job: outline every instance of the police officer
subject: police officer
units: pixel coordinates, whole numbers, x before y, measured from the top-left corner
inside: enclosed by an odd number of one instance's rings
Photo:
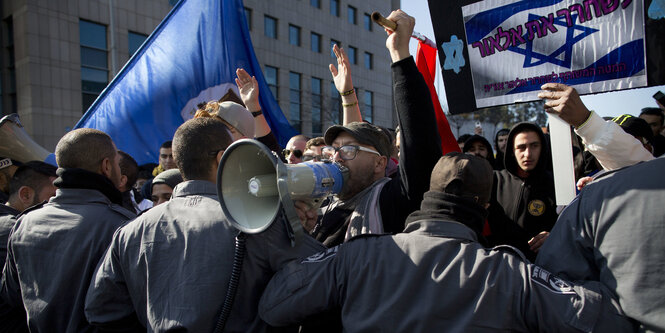
[[[93,325],[113,331],[121,331],[143,326],[154,332],[175,331],[212,332],[223,304],[234,260],[234,240],[238,232],[224,216],[217,198],[216,178],[218,165],[225,150],[232,140],[223,122],[215,117],[190,119],[179,127],[173,138],[173,155],[184,180],[174,188],[171,200],[152,208],[118,230],[90,285],[85,307],[86,316]],[[280,219],[261,233],[247,236],[246,251],[236,297],[225,328],[225,332],[261,332],[271,330],[258,316],[258,302],[262,291],[272,275],[289,260],[310,255],[325,248],[309,236],[292,248],[284,224]]]
[[[569,283],[528,262],[518,250],[509,247],[485,249],[477,242],[482,229],[492,185],[492,169],[487,161],[478,157],[459,153],[449,153],[438,161],[431,175],[430,190],[426,192],[420,209],[409,216],[404,233],[384,236],[362,235],[344,244],[299,262],[293,262],[275,275],[264,292],[259,309],[262,318],[272,325],[285,325],[299,322],[311,315],[340,306],[345,332],[440,332],[513,331],[525,332],[540,331],[625,331],[633,329],[631,324],[614,305],[606,288],[597,282]]]
[[[66,134],[57,144],[55,154],[59,167],[54,185],[58,188],[55,196],[46,204],[26,210],[19,219],[8,243],[7,261],[3,273],[0,310],[23,307],[26,311],[30,332],[81,332],[93,330],[83,315],[83,304],[92,273],[107,247],[115,230],[135,215],[120,206],[122,202],[121,194],[117,187],[120,182],[119,156],[112,140],[106,133],[92,129],[76,129]]]

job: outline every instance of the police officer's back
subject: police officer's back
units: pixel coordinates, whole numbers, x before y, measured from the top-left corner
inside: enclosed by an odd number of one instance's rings
[[[54,183],[58,188],[55,196],[41,208],[28,209],[20,218],[9,240],[7,261],[4,269],[1,295],[3,299],[2,307],[25,307],[30,330],[36,332],[81,332],[92,331],[83,314],[83,304],[90,279],[97,264],[107,247],[115,230],[134,215],[121,207],[121,195],[116,187],[120,180],[119,155],[110,137],[101,131],[90,129],[78,129],[65,134],[56,147],[56,159],[60,167],[57,172],[58,177]]]
[[[510,247],[490,249],[483,248],[478,242],[486,214],[485,208],[491,192],[492,169],[487,161],[478,157],[452,152],[439,160],[432,173],[430,191],[426,193],[420,209],[409,216],[404,233],[391,236],[364,236],[299,262],[292,263],[274,276],[263,295],[260,307],[261,318],[274,325],[284,325],[299,322],[314,314],[340,306],[345,332],[408,332],[547,331],[622,331],[632,329],[631,324],[613,305],[605,288],[596,282],[572,284],[528,263],[519,251]]]

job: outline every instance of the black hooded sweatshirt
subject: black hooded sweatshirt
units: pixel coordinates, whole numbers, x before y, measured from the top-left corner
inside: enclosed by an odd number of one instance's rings
[[[491,145],[487,139],[482,136],[478,135],[474,135],[466,140],[463,148],[463,152],[466,153],[470,150],[474,142],[479,142],[483,144],[486,148],[488,156],[485,158],[496,171],[496,162],[493,154],[493,150]]]
[[[528,241],[542,231],[550,231],[554,225],[557,219],[553,177],[547,166],[551,157],[549,144],[542,131],[537,125],[530,123],[519,123],[513,127],[509,134],[504,161],[506,169],[494,172],[494,180],[492,196],[490,203],[488,221],[491,231],[488,241],[493,245],[507,244],[516,247],[524,253],[530,261],[534,261],[537,254],[529,249]],[[517,171],[519,166],[515,158],[513,147],[515,136],[526,130],[537,133],[541,141],[541,152],[535,168],[523,179],[519,177]]]

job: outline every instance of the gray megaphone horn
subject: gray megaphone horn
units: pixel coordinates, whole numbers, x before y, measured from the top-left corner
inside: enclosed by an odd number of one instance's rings
[[[297,164],[285,164],[268,148],[257,140],[244,139],[235,142],[226,149],[219,164],[217,176],[217,192],[219,201],[225,216],[233,226],[245,233],[258,233],[267,229],[283,208],[293,245],[303,234],[301,222],[295,210],[293,200],[299,200],[308,203],[311,208],[317,208],[327,196],[341,192],[348,177],[348,169],[336,163],[328,162],[308,162]]]
[[[44,161],[50,153],[45,149],[34,141],[26,131],[21,123],[18,115],[15,113],[0,118],[0,156],[4,156],[23,163],[35,160]]]

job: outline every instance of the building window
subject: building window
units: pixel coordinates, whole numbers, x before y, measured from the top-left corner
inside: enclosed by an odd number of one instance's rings
[[[371,15],[366,13],[364,15],[364,28],[369,31],[372,31],[372,22]]]
[[[342,124],[341,102],[341,98],[333,80],[330,83],[330,121],[334,124]]]
[[[330,9],[331,15],[339,17],[339,9],[340,11],[339,4],[339,0],[330,0]]]
[[[128,47],[129,55],[130,57],[136,53],[148,36],[143,34],[133,32],[129,32],[128,35]]]
[[[349,46],[347,52],[348,57],[351,64],[357,64],[357,50],[355,47]]]
[[[334,45],[337,45],[340,49],[341,47],[341,42],[337,41],[338,40],[331,39],[330,42],[330,53],[332,58],[336,58],[336,56],[333,50]]]
[[[297,26],[289,24],[289,43],[292,45],[296,46],[300,46],[300,36],[301,28]]]
[[[13,19],[11,15],[2,21],[2,30],[3,34],[0,38],[2,45],[2,55],[0,55],[0,60],[4,60],[0,65],[0,116],[12,113],[17,113],[17,96],[16,85],[15,62],[15,52],[13,34]]]
[[[321,1],[319,0],[310,0],[310,5],[316,8],[321,8]]]
[[[321,53],[321,35],[313,32],[311,34],[311,50],[312,52]]]
[[[245,7],[244,6],[244,11],[249,31],[250,30],[252,30],[252,9]]]
[[[269,66],[265,66],[265,70],[264,71],[266,82],[273,96],[277,101],[278,99],[278,69],[274,67]]]
[[[356,8],[352,6],[348,6],[347,12],[348,18],[348,22],[351,24],[357,24],[356,17],[356,12],[357,12]]]
[[[300,82],[301,76],[299,73],[291,72],[289,74],[289,116],[291,125],[298,131],[301,131],[301,86]]]
[[[80,38],[81,77],[82,95],[82,105],[84,113],[88,109],[106,86],[108,81],[107,40],[106,26],[92,22],[79,20]]]
[[[266,15],[264,17],[264,32],[265,36],[270,38],[277,39],[277,19]]]
[[[322,79],[312,77],[311,84],[311,100],[312,136],[322,136]]]
[[[365,91],[363,97],[363,120],[370,122],[370,123],[373,122],[373,93],[370,91]]]
[[[373,69],[373,57],[372,53],[366,52],[364,54],[364,64],[365,68],[369,70]]]

